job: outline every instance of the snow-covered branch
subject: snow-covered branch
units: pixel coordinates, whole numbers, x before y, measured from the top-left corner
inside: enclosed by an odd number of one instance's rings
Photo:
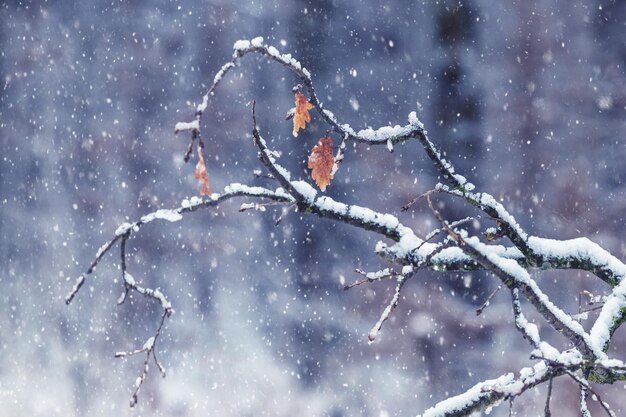
[[[481,209],[499,225],[503,232],[523,254],[523,263],[536,267],[545,268],[582,269],[593,273],[613,286],[622,280],[626,274],[626,265],[592,242],[585,238],[569,241],[569,253],[554,254],[553,247],[546,251],[549,240],[528,235],[515,220],[513,216],[493,197],[487,193],[472,193],[475,187],[464,176],[457,174],[454,167],[428,137],[423,125],[413,111],[408,118],[409,123],[405,126],[385,126],[375,130],[370,128],[360,130],[357,134],[349,125],[340,123],[332,112],[326,109],[317,97],[310,72],[290,54],[281,53],[275,47],[266,45],[262,37],[257,37],[251,40],[239,40],[234,45],[233,60],[223,65],[216,75],[208,91],[202,96],[202,103],[198,106],[195,122],[178,123],[175,131],[200,129],[201,116],[221,80],[246,54],[255,53],[263,55],[283,65],[295,74],[306,88],[310,96],[310,102],[329,125],[343,137],[333,173],[336,172],[343,155],[346,142],[351,140],[372,145],[391,145],[414,138],[420,143],[447,185],[440,186],[440,189],[463,197],[471,204]]]
[[[624,362],[610,358],[607,353],[612,336],[626,319],[626,265],[603,248],[586,238],[554,240],[534,236],[520,225],[502,203],[486,192],[475,191],[475,186],[455,170],[454,166],[430,139],[414,111],[408,115],[408,125],[356,130],[340,121],[318,98],[310,72],[289,54],[283,54],[259,38],[236,41],[232,59],[220,68],[196,109],[193,120],[175,124],[175,132],[191,132],[191,141],[184,157],[187,161],[197,140],[199,153],[202,148],[201,131],[203,114],[222,79],[236,67],[245,55],[256,53],[282,65],[294,74],[309,97],[306,118],[311,104],[331,129],[341,135],[342,140],[335,158],[329,150],[328,173],[331,177],[337,173],[349,141],[370,145],[384,145],[390,150],[398,143],[414,138],[426,154],[443,183],[423,195],[441,227],[421,238],[394,214],[394,207],[383,213],[360,205],[342,202],[320,193],[308,182],[297,178],[280,164],[278,152],[269,149],[258,128],[254,100],[252,106],[252,134],[255,148],[269,177],[281,186],[274,190],[234,183],[226,187],[223,192],[184,200],[179,207],[154,211],[133,222],[127,222],[119,226],[111,239],[100,248],[86,272],[80,275],[65,300],[69,305],[107,252],[120,241],[123,291],[118,303],[123,302],[131,291],[150,298],[159,303],[163,311],[157,331],[140,349],[116,354],[121,357],[142,353],[146,354],[143,371],[136,383],[131,406],[137,401],[137,394],[147,375],[151,356],[164,375],[164,369],[157,360],[155,346],[166,320],[173,312],[172,306],[161,290],[141,286],[126,269],[126,244],[145,225],[156,220],[175,222],[182,219],[184,214],[205,208],[212,208],[233,197],[247,197],[296,208],[300,212],[347,224],[379,234],[385,240],[377,243],[374,252],[396,265],[396,269],[386,267],[375,273],[362,273],[366,278],[345,287],[391,278],[396,281],[393,295],[367,336],[372,342],[401,300],[402,290],[408,279],[416,279],[419,271],[490,270],[511,291],[514,326],[530,344],[529,357],[537,361],[533,367],[520,370],[518,378],[511,374],[479,383],[463,394],[446,399],[425,412],[423,416],[466,416],[482,407],[490,407],[520,395],[531,388],[550,380],[546,410],[548,411],[553,379],[565,375],[571,376],[581,387],[581,411],[583,415],[589,382],[609,383],[626,378]],[[597,319],[589,331],[548,297],[533,276],[545,269],[579,269],[591,272],[610,286],[611,292],[607,297]],[[449,223],[431,202],[434,194],[461,199],[470,209],[482,211],[480,218],[493,223],[482,240],[463,229],[473,216]],[[525,301],[558,333],[564,337],[567,346],[563,352],[541,339],[537,325],[529,321],[521,310]],[[241,206],[240,211],[269,206],[255,202]],[[403,207],[403,211],[420,201],[421,196]],[[507,237],[508,242],[496,244],[494,239]],[[479,312],[488,307],[487,301]]]
[[[578,346],[585,355],[594,358],[605,358],[604,353],[580,324],[553,303],[530,276],[527,271],[514,261],[501,258],[490,251],[489,247],[476,239],[461,236],[463,250],[470,254],[485,268],[489,270],[499,277],[506,286],[512,289],[518,289],[543,317],[559,332],[568,338],[574,346]]]
[[[77,279],[72,289],[65,298],[67,305],[71,302],[85,282],[87,276],[93,273],[96,267],[103,257],[113,246],[117,241],[123,238],[128,239],[132,233],[138,232],[141,227],[155,220],[165,220],[171,222],[182,220],[183,214],[193,212],[200,209],[216,207],[221,203],[232,198],[239,197],[245,197],[264,198],[283,203],[293,203],[294,199],[280,188],[274,191],[261,187],[252,187],[236,183],[226,186],[223,193],[214,193],[208,198],[193,197],[183,200],[179,207],[172,209],[160,209],[143,216],[138,220],[132,223],[126,222],[120,225],[116,230],[113,238],[105,244],[98,250],[94,259],[85,273],[81,274]]]
[[[241,59],[245,56],[252,53],[260,54],[282,65],[293,73],[305,87],[309,97],[309,101],[333,130],[342,136],[343,142],[337,162],[337,166],[343,158],[343,150],[347,141],[354,141],[374,145],[384,145],[391,148],[396,144],[420,135],[427,141],[423,125],[419,120],[416,113],[412,112],[409,116],[408,124],[403,126],[385,126],[375,130],[370,128],[362,129],[357,132],[347,124],[341,124],[335,117],[333,112],[327,109],[317,96],[310,72],[290,54],[283,54],[276,47],[264,44],[264,37],[257,37],[251,40],[239,40],[233,45],[234,52],[232,60],[224,64],[216,74],[210,87],[202,97],[201,102],[197,107],[193,121],[176,123],[175,133],[187,131],[192,131],[192,139],[186,155],[186,161],[191,151],[193,142],[200,136],[202,117],[208,105],[209,100],[224,77],[231,69],[235,68]]]
[[[160,322],[155,334],[147,340],[142,348],[127,352],[116,352],[115,357],[122,358],[140,353],[146,353],[146,357],[141,375],[137,378],[134,391],[131,398],[130,404],[131,408],[136,404],[139,391],[147,376],[150,358],[153,358],[161,374],[165,376],[164,368],[156,357],[156,344],[164,325],[165,319],[171,316],[174,311],[170,302],[162,291],[158,288],[154,289],[141,286],[127,270],[126,257],[126,245],[132,234],[138,232],[141,227],[156,220],[164,220],[175,223],[183,218],[183,214],[193,212],[200,209],[216,207],[220,203],[235,197],[246,197],[267,199],[280,203],[294,203],[293,199],[280,188],[274,191],[261,187],[251,187],[237,183],[226,186],[222,194],[213,193],[210,197],[204,199],[197,197],[183,200],[180,206],[174,209],[160,209],[143,216],[137,221],[130,223],[124,223],[116,229],[114,237],[99,249],[94,259],[85,273],[81,274],[70,292],[66,297],[66,304],[71,303],[85,282],[87,276],[94,272],[98,264],[118,240],[121,249],[120,265],[124,289],[116,303],[123,304],[131,291],[152,299],[159,303],[163,311]]]
[[[523,255],[523,259],[518,259],[527,267],[546,269],[580,269],[592,273],[613,287],[623,281],[626,276],[626,265],[599,245],[584,237],[566,240],[557,240],[528,235],[519,225],[505,207],[489,194],[465,192],[457,189],[451,189],[447,186],[439,185],[437,190],[466,199],[471,204],[480,209],[496,222],[503,232],[515,245]]]
[[[468,416],[482,408],[488,408],[499,404],[503,401],[512,397],[519,396],[527,390],[545,382],[554,377],[565,374],[565,369],[551,368],[544,363],[540,362],[533,367],[521,369],[518,379],[511,372],[498,378],[481,382],[475,385],[464,393],[447,398],[424,412],[420,417],[459,417]]]
[[[626,319],[626,280],[622,280],[613,290],[611,294],[606,299],[602,308],[599,316],[591,330],[591,335],[597,342],[604,352],[607,350],[610,339],[615,331]]]

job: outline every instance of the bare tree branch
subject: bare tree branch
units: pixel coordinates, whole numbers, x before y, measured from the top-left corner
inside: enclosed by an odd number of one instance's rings
[[[506,374],[496,379],[484,381],[475,385],[463,394],[452,396],[442,401],[425,411],[420,417],[461,417],[468,416],[476,411],[499,403],[504,400],[519,396],[527,390],[565,373],[564,369],[553,369],[540,362],[532,368],[526,368],[521,371],[518,379],[512,373]]]
[[[391,278],[396,280],[393,295],[367,337],[373,341],[400,301],[403,286],[422,269],[437,271],[486,270],[496,275],[511,292],[515,327],[532,346],[531,360],[540,360],[531,368],[521,369],[517,378],[510,374],[479,383],[464,393],[444,400],[425,412],[423,416],[467,416],[482,407],[493,406],[508,399],[512,410],[513,399],[531,388],[548,381],[548,391],[544,413],[549,416],[553,379],[567,374],[581,386],[581,413],[588,416],[587,391],[594,393],[588,382],[608,383],[626,379],[626,367],[622,361],[610,358],[606,353],[614,333],[626,320],[626,265],[597,244],[585,238],[558,241],[534,236],[525,231],[506,208],[489,193],[475,191],[475,186],[457,172],[445,153],[432,143],[414,111],[408,115],[408,125],[357,130],[342,123],[319,100],[309,71],[290,55],[281,53],[258,38],[235,42],[233,58],[220,68],[196,109],[193,121],[176,123],[175,132],[191,132],[190,142],[185,153],[185,161],[189,160],[195,142],[200,153],[203,146],[201,134],[202,117],[223,78],[248,54],[258,54],[282,65],[297,77],[310,102],[327,125],[342,138],[330,172],[336,175],[350,141],[367,145],[385,145],[390,152],[397,143],[415,139],[426,154],[443,183],[407,203],[401,210],[405,211],[424,197],[441,227],[422,238],[390,212],[379,212],[363,206],[344,203],[321,194],[307,182],[297,179],[279,163],[279,153],[270,149],[258,130],[256,104],[252,102],[252,135],[261,163],[280,187],[275,190],[232,183],[220,194],[214,193],[205,198],[194,197],[183,201],[179,207],[154,211],[131,223],[125,223],[118,227],[113,237],[99,249],[86,271],[79,276],[66,298],[66,303],[70,303],[107,252],[119,241],[121,270],[124,289],[117,303],[122,304],[132,291],[158,302],[163,310],[157,331],[140,349],[116,353],[117,358],[146,353],[143,369],[135,384],[130,406],[136,405],[139,392],[147,376],[151,357],[164,377],[164,369],[156,357],[156,343],[167,319],[173,312],[172,305],[160,290],[140,286],[126,269],[126,242],[146,224],[155,220],[180,221],[185,214],[204,208],[212,208],[236,196],[264,200],[241,205],[240,211],[252,209],[263,211],[270,206],[283,205],[288,207],[275,222],[279,224],[285,212],[294,207],[300,212],[344,223],[379,234],[385,241],[378,242],[374,252],[401,267],[400,274],[389,267],[374,273],[359,272],[366,278],[345,287]],[[580,269],[590,272],[608,284],[611,289],[589,333],[581,324],[550,300],[530,273],[546,269]],[[463,229],[473,216],[449,223],[432,203],[434,193],[452,196],[481,211],[481,216],[494,223],[485,233],[487,244]],[[569,342],[569,348],[560,351],[540,338],[538,327],[527,320],[522,311],[523,299]],[[493,240],[505,236],[510,243],[494,244]],[[615,415],[601,399],[600,403],[609,416]],[[493,297],[494,292],[477,312],[481,312]],[[431,241],[441,234],[445,236],[440,243]]]
[[[461,239],[463,250],[475,258],[478,263],[498,276],[506,286],[512,289],[519,289],[532,304],[539,313],[559,332],[565,336],[588,357],[597,358],[603,358],[607,356],[598,347],[582,326],[550,301],[546,294],[542,292],[536,283],[530,276],[527,271],[514,261],[500,258],[475,238],[465,238],[458,235]]]

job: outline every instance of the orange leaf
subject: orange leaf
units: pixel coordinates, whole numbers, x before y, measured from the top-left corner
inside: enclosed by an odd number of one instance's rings
[[[200,195],[205,196],[211,196],[211,190],[208,179],[208,175],[203,157],[201,151],[198,154],[199,159],[195,169],[194,176],[200,183]]]
[[[296,104],[294,117],[293,118],[294,127],[293,128],[293,136],[297,137],[299,129],[305,129],[307,122],[311,123],[311,118],[309,112],[309,110],[313,108],[313,106],[303,94],[299,92],[296,92],[295,97],[295,104]]]
[[[334,163],[334,157],[332,151],[333,142],[331,138],[325,137],[319,140],[317,145],[313,148],[308,160],[308,168],[312,170],[311,176],[318,186],[323,192],[333,178],[332,171]]]

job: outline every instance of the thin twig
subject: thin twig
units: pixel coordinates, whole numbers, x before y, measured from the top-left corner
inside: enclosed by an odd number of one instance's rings
[[[268,202],[264,203],[242,203],[238,211],[240,212],[244,212],[250,210],[259,210],[264,211],[266,207],[270,207],[275,206],[282,205],[286,204],[283,202]]]
[[[186,151],[184,155],[184,163],[188,163],[193,152],[193,146],[195,142],[195,141],[199,136],[199,131],[194,129],[192,132],[191,138]]]
[[[581,417],[592,417],[590,412],[588,408],[587,401],[588,392],[587,388],[582,385],[579,386],[580,390],[580,405]]]
[[[548,384],[548,389],[545,407],[544,408],[544,416],[547,417],[551,417],[550,405],[550,401],[552,393],[553,381],[554,377],[551,377]]]
[[[581,388],[581,398],[583,398],[582,390],[583,389],[592,393],[596,397],[599,404],[605,411],[609,417],[616,417],[615,413],[609,408],[608,404],[603,401],[598,393],[594,390],[586,379],[578,377],[570,371],[566,370],[566,374],[572,378],[572,379],[578,383]],[[586,394],[585,392],[584,399],[586,400]],[[586,408],[586,402],[584,400],[585,406]],[[580,402],[583,403],[583,401]]]
[[[401,207],[401,211],[407,211],[410,207],[416,203],[421,199],[434,192],[438,192],[438,190],[429,190],[419,195],[411,200],[403,206]]]
[[[331,178],[335,175],[339,168],[344,158],[346,147],[349,137],[348,135],[343,135],[342,140],[339,146],[336,156],[335,155],[333,166],[331,172]],[[327,133],[327,138],[329,135],[329,133]]]
[[[163,379],[166,376],[165,369],[156,357],[156,345],[158,338],[160,335],[166,318],[172,313],[165,310],[161,317],[160,323],[156,331],[156,333],[145,342],[142,348],[127,352],[117,352],[115,355],[116,358],[123,358],[145,352],[146,356],[141,373],[135,382],[135,388],[131,396],[130,405],[131,408],[137,404],[139,392],[148,375],[150,357],[152,357]]]
[[[290,211],[296,207],[296,204],[294,203],[283,209],[283,211],[280,215],[274,222],[275,226],[277,226],[280,224]]]
[[[406,275],[398,277],[398,284],[397,284],[392,298],[387,306],[382,313],[378,321],[370,331],[368,334],[368,339],[371,343],[375,340],[383,324],[390,316],[393,311],[399,303],[400,295],[402,288],[407,281],[413,273]]]
[[[123,237],[120,245],[121,269],[122,281],[124,285],[124,290],[118,299],[117,304],[119,305],[123,303],[127,297],[130,289],[129,285],[127,285],[126,278],[127,271],[126,264],[126,245],[127,237]]]
[[[365,283],[369,283],[382,280],[388,278],[392,278],[397,277],[401,274],[399,274],[389,268],[384,269],[379,271],[373,272],[366,272],[359,269],[355,269],[355,272],[365,277],[365,279],[355,281],[351,284],[344,285],[344,290],[348,290],[354,287]]]
[[[452,229],[448,223],[443,217],[439,211],[435,208],[432,202],[431,195],[429,192],[425,196],[429,206],[432,211],[437,219],[439,221],[443,228],[448,234],[459,246],[463,246],[464,242],[458,233]]]
[[[94,259],[85,273],[81,274],[77,279],[74,286],[65,299],[66,304],[70,304],[84,283],[87,275],[90,275],[95,269],[98,264],[106,254],[122,235],[117,235],[114,237],[99,249]]]
[[[468,222],[476,220],[477,218],[468,216],[462,219],[452,222],[449,224],[451,228],[453,228],[461,226]],[[435,229],[429,233],[424,239],[426,242],[431,240],[438,235],[443,232],[441,229]]]
[[[275,180],[275,178],[270,174],[265,174],[259,169],[253,171],[253,176],[256,178],[261,178]]]
[[[476,310],[476,314],[477,316],[481,315],[484,310],[485,309],[489,306],[491,301],[502,287],[502,284],[499,284],[489,295],[482,305],[477,309]]]
[[[541,341],[539,338],[539,334],[536,325],[528,322],[521,310],[521,303],[519,295],[519,288],[510,288],[514,318],[514,323],[516,328],[523,336],[527,340],[528,340],[535,349],[539,348]]]

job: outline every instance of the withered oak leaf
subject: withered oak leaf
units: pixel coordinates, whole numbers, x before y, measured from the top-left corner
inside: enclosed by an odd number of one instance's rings
[[[332,149],[333,145],[332,139],[328,137],[319,139],[318,144],[313,148],[308,160],[308,168],[312,170],[311,176],[318,186],[323,192],[333,178],[332,172],[335,160]]]
[[[305,129],[307,122],[311,123],[311,117],[308,111],[314,107],[302,93],[298,91],[295,94],[295,105],[296,103],[295,111],[293,119],[293,136],[297,138],[299,129]]]
[[[198,152],[198,161],[195,169],[194,176],[200,183],[200,196],[211,196],[211,188],[209,184],[208,175],[203,157],[202,152]]]

